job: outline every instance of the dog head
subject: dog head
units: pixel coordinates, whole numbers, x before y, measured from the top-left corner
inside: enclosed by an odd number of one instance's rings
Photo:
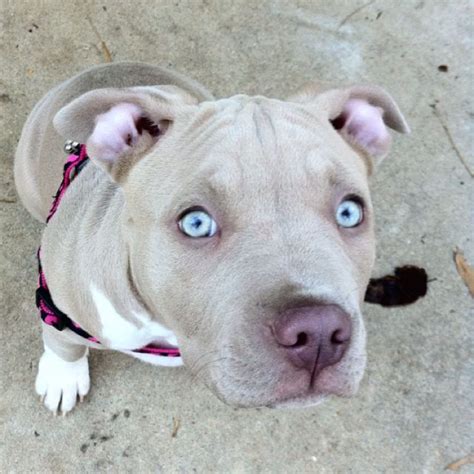
[[[85,142],[91,159],[115,180],[124,196],[122,229],[129,253],[131,276],[141,297],[156,319],[174,332],[187,367],[224,401],[241,406],[299,406],[316,404],[328,395],[351,396],[357,389],[365,367],[365,330],[360,308],[374,262],[375,240],[368,177],[389,150],[391,138],[388,127],[403,133],[409,130],[398,108],[388,94],[378,87],[358,86],[321,92],[310,86],[286,101],[241,95],[225,99],[200,103],[186,92],[172,86],[93,90],[62,109],[55,118],[55,126],[64,136]]]

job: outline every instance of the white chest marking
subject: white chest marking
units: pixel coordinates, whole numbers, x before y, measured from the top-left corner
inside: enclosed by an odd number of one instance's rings
[[[131,352],[131,350],[143,347],[153,342],[158,343],[162,342],[175,347],[177,346],[177,339],[173,332],[157,322],[151,320],[150,316],[144,313],[133,312],[133,314],[143,325],[139,328],[128,321],[118,313],[110,300],[106,297],[104,293],[91,283],[90,288],[91,294],[99,316],[102,327],[102,338],[107,340],[109,347],[127,353],[147,362],[159,365],[170,366],[175,366],[182,365],[182,357],[174,358],[145,354]]]

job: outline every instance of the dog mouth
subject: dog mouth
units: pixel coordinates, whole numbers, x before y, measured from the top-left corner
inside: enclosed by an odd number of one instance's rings
[[[140,349],[135,350],[135,352],[159,356],[175,358],[179,358],[181,355],[179,348],[171,344],[165,340],[155,340]]]
[[[358,386],[350,387],[342,374],[328,374],[326,383],[317,380],[312,383],[312,374],[305,370],[301,370],[298,374],[280,374],[280,380],[274,385],[270,383],[263,385],[253,385],[250,379],[238,377],[238,385],[233,383],[235,379],[224,377],[224,386],[214,380],[209,380],[200,373],[198,377],[211,392],[221,401],[227,405],[240,408],[256,408],[283,409],[300,408],[316,406],[333,397],[350,398],[356,394]]]
[[[160,348],[165,349],[173,349],[175,350],[179,348],[165,340],[159,340],[155,340],[148,344],[147,346],[151,348],[160,349]]]

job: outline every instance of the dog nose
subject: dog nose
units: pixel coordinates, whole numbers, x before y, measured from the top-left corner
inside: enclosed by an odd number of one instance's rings
[[[286,310],[273,325],[273,335],[279,346],[284,348],[288,359],[295,367],[307,369],[312,375],[312,381],[326,367],[333,365],[340,361],[349,344],[351,336],[351,321],[348,315],[337,306],[333,305],[320,305]]]

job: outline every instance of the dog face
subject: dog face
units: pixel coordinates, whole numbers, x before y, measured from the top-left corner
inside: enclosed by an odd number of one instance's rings
[[[149,311],[176,334],[184,361],[190,370],[226,402],[241,406],[299,406],[316,404],[329,395],[349,396],[356,391],[365,367],[365,331],[360,309],[374,261],[373,215],[367,179],[374,165],[387,153],[390,140],[386,125],[403,132],[408,128],[393,101],[380,89],[358,87],[318,94],[310,88],[286,101],[241,95],[213,102],[196,103],[186,94],[171,88],[141,88],[106,91],[92,91],[59,112],[56,123],[77,123],[87,139],[88,154],[120,184],[126,201],[121,215],[123,234],[129,250],[130,274]]]

